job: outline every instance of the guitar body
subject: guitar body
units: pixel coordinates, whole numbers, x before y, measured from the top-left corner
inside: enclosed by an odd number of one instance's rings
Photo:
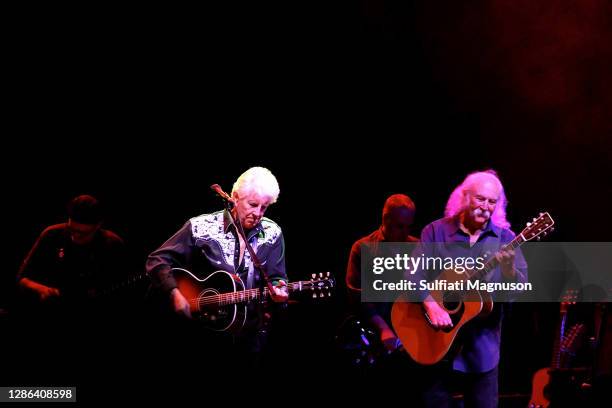
[[[578,323],[573,326],[566,335],[565,330],[566,320],[569,306],[576,303],[576,291],[569,291],[564,296],[564,300],[560,306],[560,315],[557,329],[557,333],[553,346],[553,356],[550,368],[543,368],[538,370],[534,375],[532,381],[532,394],[528,408],[547,408],[551,404],[551,400],[557,401],[552,406],[561,401],[568,406],[574,406],[570,399],[576,395],[572,393],[573,389],[578,390],[580,386],[576,386],[576,370],[568,370],[570,361],[570,356],[574,355],[578,342],[575,340],[582,334],[586,326],[582,323]]]
[[[493,302],[489,293],[475,290],[466,290],[468,279],[472,281],[485,278],[487,273],[497,266],[496,257],[491,257],[482,268],[473,274],[459,273],[453,270],[445,270],[435,279],[440,283],[446,282],[448,291],[436,290],[429,291],[431,297],[443,309],[447,311],[453,324],[451,328],[442,330],[434,329],[421,303],[411,303],[403,294],[394,303],[391,314],[392,325],[396,334],[412,359],[421,364],[428,365],[436,364],[448,354],[459,331],[464,325],[480,315],[485,316],[493,312]],[[531,223],[509,243],[505,244],[504,248],[516,248],[525,242],[546,235],[548,231],[553,229],[554,222],[548,213],[541,213],[539,217]],[[463,280],[463,285],[456,285]]]
[[[550,383],[551,378],[549,372],[550,368],[541,368],[534,374],[532,382],[532,393],[528,408],[548,408],[550,403],[549,399],[545,395],[545,390],[546,386]]]
[[[175,268],[172,271],[177,283],[178,288],[185,298],[190,299],[190,305],[193,318],[201,322],[203,326],[211,330],[222,332],[226,331],[237,332],[245,325],[247,307],[245,303],[220,305],[216,302],[212,303],[202,303],[201,300],[207,297],[223,294],[229,294],[246,290],[245,286],[240,278],[225,271],[218,271],[214,272],[204,279],[200,279],[186,269]]]
[[[418,363],[425,365],[431,365],[440,362],[449,351],[461,327],[481,313],[483,303],[479,301],[465,301],[452,310],[447,310],[453,322],[453,327],[447,330],[437,330],[432,327],[421,303],[410,303],[400,298],[393,305],[391,317],[394,330],[411,358]],[[471,296],[478,296],[477,292]],[[439,305],[446,309],[444,304]]]
[[[436,329],[430,324],[429,319],[421,303],[415,303],[407,302],[405,298],[401,297],[397,299],[393,306],[391,315],[393,328],[400,339],[404,347],[413,360],[424,365],[430,365],[440,362],[449,351],[460,329],[468,322],[483,312],[484,303],[481,292],[472,290],[463,293],[461,299],[454,299],[452,295],[457,292],[446,292],[438,290],[431,290],[430,295],[442,308],[448,312],[453,324],[452,328],[441,330]],[[464,275],[456,273],[452,270],[445,270],[437,279],[453,283],[459,282],[465,279]],[[492,304],[489,296],[488,301]]]
[[[483,318],[487,316],[492,313],[494,304],[491,296],[490,293],[483,291],[479,291],[480,295],[482,299],[482,310],[480,313],[480,317]]]
[[[171,271],[175,278],[179,290],[188,301],[193,319],[199,321],[205,327],[211,330],[221,332],[227,331],[236,333],[253,323],[255,319],[247,319],[248,303],[252,301],[266,301],[270,296],[270,291],[268,287],[247,289],[239,277],[222,270],[214,272],[204,279],[199,278],[188,270],[174,267]],[[285,284],[289,293],[309,291],[313,298],[331,297],[329,290],[335,286],[335,279],[327,271],[327,275],[320,273],[318,277],[314,273],[311,280],[291,282]]]

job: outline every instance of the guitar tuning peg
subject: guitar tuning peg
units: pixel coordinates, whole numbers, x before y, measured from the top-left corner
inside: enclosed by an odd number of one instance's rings
[[[531,222],[527,222],[526,225],[528,227],[532,225],[532,223]]]
[[[534,217],[532,221],[535,222],[537,218]]]
[[[316,293],[313,293],[312,298],[317,298],[317,297]]]
[[[312,273],[311,277],[312,275],[312,279],[315,279],[316,277],[316,273]]]
[[[327,278],[328,277],[330,276],[330,272],[328,271],[326,274]]]
[[[537,238],[537,241],[540,241],[541,239],[541,238],[539,235]]]
[[[323,272],[319,273],[319,277],[322,278],[323,277],[323,273],[321,273]]]

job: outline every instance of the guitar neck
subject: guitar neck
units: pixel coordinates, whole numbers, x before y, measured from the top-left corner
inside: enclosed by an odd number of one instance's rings
[[[248,302],[250,301],[262,299],[268,299],[270,295],[270,289],[264,286],[263,291],[259,288],[256,288],[239,291],[220,294],[206,297],[207,303],[216,303],[219,305],[229,305]],[[304,286],[311,281],[297,281],[288,283],[286,287],[289,293],[302,291]]]
[[[489,272],[499,265],[498,261],[495,257],[491,257],[484,265],[482,269],[476,271],[471,275],[468,276],[470,280],[478,280],[482,279],[487,276]],[[521,235],[516,236],[510,243],[504,245],[503,248],[507,250],[513,250],[517,248],[527,241]]]
[[[128,279],[114,284],[99,291],[95,296],[98,297],[104,297],[109,295],[121,289],[130,287],[135,284],[139,282],[148,278],[148,274],[146,272],[142,272],[142,273],[131,275]]]
[[[556,369],[561,368],[561,342],[564,336],[567,317],[567,310],[563,309],[560,312],[560,316],[557,328],[553,346],[553,353],[551,365],[551,368]]]

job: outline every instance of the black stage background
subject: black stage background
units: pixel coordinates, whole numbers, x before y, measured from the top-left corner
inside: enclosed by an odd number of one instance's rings
[[[509,198],[508,215],[516,231],[540,211],[549,211],[559,224],[552,241],[604,241],[608,239],[611,160],[612,69],[610,5],[602,1],[574,2],[453,2],[365,0],[341,5],[298,3],[202,10],[152,8],[133,9],[35,9],[16,12],[10,38],[8,120],[4,135],[4,223],[5,255],[0,306],[10,307],[12,283],[19,264],[43,227],[63,220],[66,201],[80,193],[97,195],[109,207],[108,227],[123,236],[132,250],[136,270],[141,268],[147,255],[191,217],[220,208],[208,185],[219,182],[228,192],[237,176],[252,165],[267,166],[278,178],[281,190],[279,201],[265,214],[279,223],[285,232],[287,268],[292,279],[306,278],[312,272],[332,271],[341,284],[333,301],[290,306],[291,345],[282,352],[308,356],[308,362],[293,362],[287,372],[298,377],[316,365],[329,374],[338,363],[333,346],[334,329],[344,315],[343,279],[351,243],[378,227],[384,198],[393,193],[407,193],[418,206],[415,232],[442,215],[447,196],[468,172],[491,167],[499,172]],[[502,365],[502,393],[528,392],[532,371],[548,364],[558,305],[519,305],[506,325]],[[28,380],[28,369],[16,369],[22,382]],[[95,393],[94,379],[83,386]],[[4,349],[12,358],[20,353]]]

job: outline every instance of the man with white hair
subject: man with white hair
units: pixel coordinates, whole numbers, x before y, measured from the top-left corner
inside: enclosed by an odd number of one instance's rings
[[[234,183],[231,195],[234,204],[231,211],[234,219],[239,222],[246,236],[246,243],[238,232],[239,226],[234,225],[232,218],[227,210],[202,215],[192,218],[176,233],[159,248],[149,255],[146,265],[147,273],[151,276],[154,286],[169,296],[173,310],[180,316],[191,317],[190,305],[184,294],[179,290],[171,268],[185,268],[193,271],[203,278],[215,271],[222,270],[241,278],[248,289],[258,287],[260,276],[245,245],[250,245],[265,269],[272,286],[270,295],[275,302],[284,303],[288,298],[286,285],[287,277],[285,268],[283,235],[280,227],[270,219],[264,217],[265,212],[271,204],[275,203],[279,194],[279,187],[275,176],[267,169],[260,167],[253,167],[244,172]],[[248,351],[259,351],[256,344]]]
[[[453,192],[446,206],[445,217],[426,226],[422,231],[421,239],[426,256],[455,258],[459,256],[476,258],[488,250],[495,254],[499,265],[490,272],[487,282],[527,282],[527,265],[520,250],[503,249],[503,245],[509,243],[515,237],[506,218],[506,198],[502,184],[493,170],[471,173]],[[424,405],[434,407],[449,407],[452,401],[449,393],[450,383],[457,380],[463,387],[465,407],[496,407],[498,403],[498,367],[500,350],[502,310],[497,303],[491,314],[485,318],[478,318],[462,328],[459,341],[462,347],[459,353],[433,366],[428,366],[424,371]],[[423,306],[432,327],[442,330],[454,326],[449,313],[429,296],[424,299]],[[417,270],[415,279],[435,279],[436,271]],[[444,245],[427,245],[427,243],[444,243]]]

